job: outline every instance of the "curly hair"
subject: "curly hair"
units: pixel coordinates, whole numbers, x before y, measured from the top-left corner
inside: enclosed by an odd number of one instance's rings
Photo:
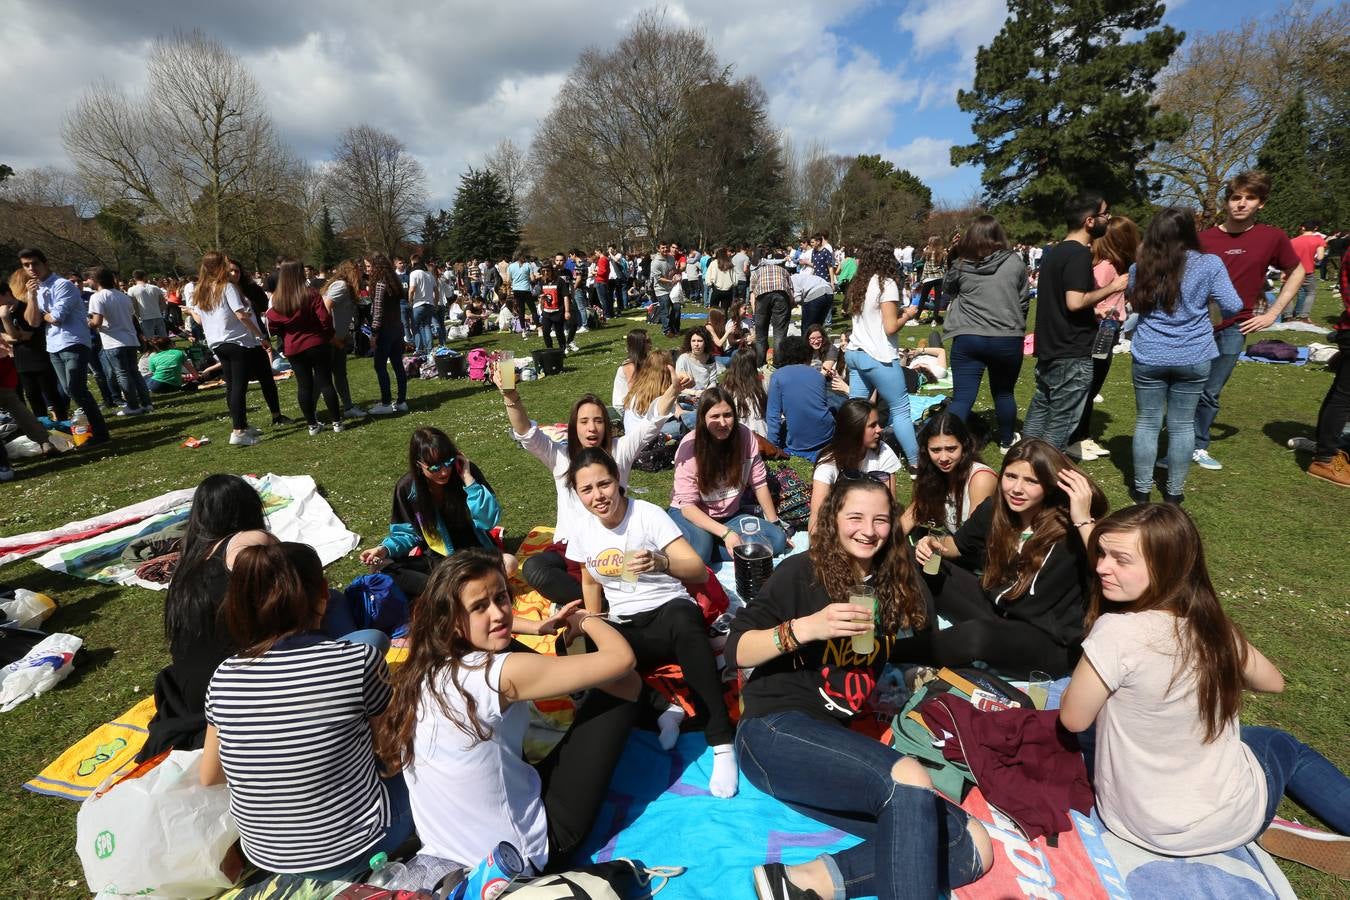
[[[871,479],[840,479],[830,493],[821,511],[809,552],[815,573],[815,579],[832,601],[848,597],[850,588],[858,581],[854,558],[843,549],[837,523],[839,513],[850,496],[859,491],[873,492],[887,499],[892,530],[872,561],[870,585],[876,590],[879,621],[883,631],[894,633],[900,629],[921,630],[927,622],[927,605],[924,593],[910,556],[909,548],[900,528],[901,508],[888,487]]]
[[[865,302],[868,287],[874,276],[877,280],[878,288],[884,288],[885,281],[890,280],[898,285],[897,274],[897,265],[892,245],[886,240],[874,240],[863,246],[858,255],[858,263],[855,275],[849,283],[846,292],[846,304],[849,314],[855,316],[860,313]]]

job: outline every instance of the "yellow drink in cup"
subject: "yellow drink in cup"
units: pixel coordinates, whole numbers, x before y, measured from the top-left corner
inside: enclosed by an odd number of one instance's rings
[[[935,546],[932,554],[923,564],[922,571],[928,575],[935,575],[939,574],[942,558]],[[930,522],[925,524],[934,544],[940,541],[946,534],[946,528],[934,522]]]
[[[516,388],[516,373],[514,351],[500,351],[498,359],[498,367],[500,386],[504,391]]]
[[[874,589],[866,585],[856,585],[851,588],[847,602],[852,605],[865,607],[870,611],[871,621],[868,632],[853,635],[851,639],[853,651],[860,655],[869,656],[875,651],[875,621],[876,597]]]
[[[634,572],[631,567],[634,560],[639,550],[635,549],[625,549],[623,556],[623,566],[621,574],[621,581],[635,585],[639,579],[638,573]]]
[[[1026,693],[1037,710],[1045,710],[1048,699],[1048,691],[1052,679],[1047,673],[1037,670],[1029,673],[1028,685]]]

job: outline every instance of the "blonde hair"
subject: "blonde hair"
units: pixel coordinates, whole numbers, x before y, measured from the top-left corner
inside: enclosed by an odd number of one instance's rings
[[[670,354],[663,350],[652,350],[647,354],[639,365],[630,386],[629,394],[625,401],[625,407],[640,415],[644,415],[652,403],[670,387],[671,379],[668,369],[670,362]]]

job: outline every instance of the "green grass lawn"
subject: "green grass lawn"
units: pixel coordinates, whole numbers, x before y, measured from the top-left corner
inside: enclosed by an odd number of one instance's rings
[[[1251,697],[1244,720],[1287,728],[1350,770],[1350,699],[1345,692],[1350,608],[1350,553],[1345,531],[1350,491],[1305,476],[1306,457],[1285,448],[1289,436],[1310,435],[1330,376],[1320,365],[1297,368],[1240,363],[1224,395],[1212,452],[1226,467],[1220,472],[1191,469],[1185,503],[1206,538],[1209,566],[1228,608],[1250,637],[1284,672],[1289,686],[1280,697]],[[231,448],[223,391],[158,400],[154,415],[112,421],[114,444],[53,459],[19,462],[20,480],[0,487],[4,534],[51,528],[199,482],[213,472],[303,474],[312,475],[339,516],[369,547],[385,533],[393,484],[405,469],[407,437],[416,426],[434,425],[447,431],[488,476],[503,503],[505,528],[517,541],[534,525],[554,523],[554,487],[540,465],[508,439],[506,417],[497,392],[464,380],[411,383],[409,415],[363,422],[343,433],[309,437],[302,425],[268,429],[254,448]],[[0,751],[6,800],[0,812],[1,895],[55,897],[87,893],[74,846],[76,803],[26,793],[19,786],[77,739],[145,697],[167,658],[162,632],[163,593],[102,585],[58,575],[25,560],[0,569],[0,583],[47,592],[62,604],[45,628],[82,636],[86,653],[78,670],[60,687],[0,718]],[[583,352],[568,357],[566,372],[520,388],[531,414],[543,423],[562,420],[575,397],[589,390],[608,398],[615,367],[622,361],[624,335],[634,319],[577,337]],[[1096,438],[1112,456],[1085,465],[1117,506],[1124,505],[1134,412],[1128,360],[1117,357],[1096,414]],[[1289,864],[1285,868],[1301,897],[1350,897],[1350,884]],[[379,399],[369,360],[355,360],[350,367],[353,398],[364,406]],[[672,473],[633,473],[636,494],[661,505],[667,502]],[[330,581],[341,585],[363,571],[354,554],[328,568]],[[511,336],[477,342],[517,350],[539,348],[543,342]],[[249,393],[255,425],[268,420],[256,385]],[[1023,414],[1031,391],[1030,360],[1019,385],[1019,409]],[[284,411],[296,417],[293,381],[280,384]],[[192,451],[178,446],[187,435],[210,436],[212,444]],[[1324,287],[1318,310],[1340,308]],[[987,391],[976,408],[993,424]],[[911,342],[927,329],[910,328],[901,336]],[[1280,334],[1301,344],[1316,335]],[[1285,815],[1308,816],[1287,804]]]

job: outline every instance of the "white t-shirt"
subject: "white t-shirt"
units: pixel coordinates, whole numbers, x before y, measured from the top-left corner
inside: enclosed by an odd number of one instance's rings
[[[1104,824],[1117,836],[1157,853],[1187,856],[1223,852],[1254,839],[1264,827],[1268,786],[1261,766],[1240,736],[1238,719],[1234,716],[1214,742],[1205,744],[1193,673],[1188,671],[1172,683],[1181,648],[1176,635],[1177,618],[1169,613],[1156,610],[1136,613],[1107,613],[1098,619],[1083,642],[1083,652],[1111,693],[1097,716],[1095,766],[1097,809]]]
[[[681,353],[676,362],[676,369],[677,373],[689,375],[693,380],[693,388],[701,391],[717,383],[723,371],[723,367],[715,358],[710,355],[705,363],[699,363],[691,353]]]
[[[410,273],[408,290],[411,306],[417,306],[435,302],[436,285],[433,276],[424,270],[416,269]]]
[[[874,275],[868,282],[863,306],[858,314],[852,317],[852,330],[849,349],[863,351],[880,363],[889,363],[898,358],[897,342],[898,334],[886,335],[881,309],[881,303],[900,303],[901,299],[897,283],[888,277],[882,287],[878,285],[879,276]]]
[[[879,471],[892,475],[901,469],[900,459],[883,440],[876,449],[868,449],[861,462],[861,470],[864,474]],[[817,462],[811,480],[833,485],[839,478],[838,466],[832,461]]]
[[[165,314],[165,306],[166,302],[164,292],[157,286],[147,282],[134,284],[128,291],[135,303],[137,315],[141,320],[163,318]]]
[[[583,564],[595,580],[603,586],[611,616],[626,617],[657,608],[671,601],[693,602],[682,583],[669,574],[651,571],[640,574],[636,583],[622,582],[624,550],[662,550],[683,534],[664,509],[639,499],[629,499],[624,519],[612,530],[603,525],[599,518],[587,511],[582,520],[575,523],[567,548],[567,558]]]
[[[478,717],[493,734],[486,742],[466,735],[425,691],[420,702],[414,736],[414,763],[404,770],[416,831],[422,842],[422,852],[471,867],[488,855],[501,840],[511,842],[539,870],[548,860],[547,822],[538,771],[523,759],[523,742],[530,720],[528,703],[511,703],[503,713],[500,689],[501,670],[510,653],[498,654],[485,666],[486,654],[477,652],[465,656],[460,672],[461,685],[457,688],[446,675],[441,692],[453,714],[467,722],[465,694],[474,697]]]
[[[260,346],[260,340],[244,324],[237,316],[237,312],[246,312],[253,316],[252,308],[233,284],[225,284],[219,301],[211,311],[202,310],[194,306],[201,318],[201,324],[209,347],[214,348],[221,344],[232,343],[248,348]]]
[[[616,371],[612,388],[611,405],[616,408],[623,409],[630,387],[628,379],[625,373],[625,368],[622,364]]]
[[[121,291],[105,288],[94,293],[88,303],[89,314],[97,314],[103,316],[102,323],[98,329],[104,349],[118,349],[126,347],[140,347],[133,320],[135,305],[131,297]]]

